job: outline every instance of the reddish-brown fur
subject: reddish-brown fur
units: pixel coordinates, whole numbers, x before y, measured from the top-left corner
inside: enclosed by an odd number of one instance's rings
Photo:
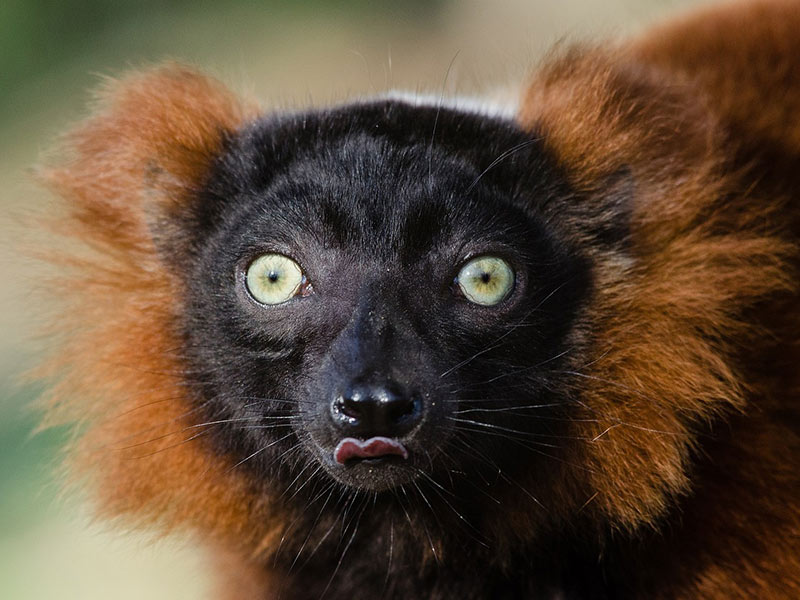
[[[621,166],[631,168],[636,185],[632,227],[637,264],[629,270],[609,263],[592,309],[597,320],[597,360],[582,383],[589,415],[602,421],[581,435],[602,435],[603,443],[584,445],[583,463],[593,466],[594,509],[621,528],[640,528],[654,522],[670,497],[687,495],[664,541],[640,548],[642,564],[658,565],[646,596],[662,598],[792,598],[800,596],[800,473],[798,346],[799,341],[797,236],[800,144],[797,110],[800,106],[800,8],[797,2],[756,2],[715,9],[655,31],[629,45],[609,50],[574,50],[546,64],[527,91],[520,121],[540,129],[579,188],[593,189]],[[714,443],[692,431],[714,432]]]
[[[179,66],[168,66],[112,83],[100,92],[97,116],[66,138],[60,166],[41,168],[41,175],[69,204],[65,220],[55,225],[80,239],[89,249],[76,257],[54,257],[67,271],[62,288],[71,292],[66,313],[58,322],[67,339],[49,370],[59,380],[51,394],[52,417],[92,423],[72,453],[77,472],[93,476],[102,513],[171,529],[189,524],[216,537],[248,540],[253,548],[270,543],[281,522],[248,493],[248,482],[204,445],[203,432],[183,391],[174,324],[175,312],[173,281],[158,257],[147,226],[150,217],[189,194],[219,149],[223,133],[239,126],[253,111],[212,80]]]
[[[593,352],[573,381],[585,407],[585,420],[573,422],[571,434],[591,441],[577,447],[570,461],[587,467],[576,479],[552,490],[565,525],[577,511],[623,534],[634,532],[644,540],[629,559],[647,575],[637,584],[646,598],[800,598],[800,376],[796,375],[800,349],[798,236],[800,232],[800,3],[764,0],[719,8],[651,32],[629,44],[611,48],[573,48],[548,59],[527,89],[518,120],[542,133],[576,188],[596,192],[621,168],[630,171],[634,185],[631,261],[597,253],[598,281],[589,314]],[[107,85],[96,115],[68,137],[58,166],[42,168],[42,177],[65,199],[69,213],[57,227],[85,243],[86,251],[65,261],[67,286],[76,294],[62,321],[67,339],[49,368],[60,379],[51,396],[53,418],[89,422],[73,454],[76,473],[90,476],[103,514],[159,527],[199,531],[221,548],[237,548],[235,558],[220,550],[220,559],[245,571],[273,552],[291,515],[276,513],[268,498],[253,493],[248,478],[207,446],[181,382],[173,277],[161,263],[147,226],[161,211],[178,209],[208,168],[226,131],[233,131],[255,113],[215,82],[180,67],[167,66]],[[495,527],[510,540],[540,526],[528,508],[510,506]],[[241,586],[268,587],[267,575],[254,568]]]

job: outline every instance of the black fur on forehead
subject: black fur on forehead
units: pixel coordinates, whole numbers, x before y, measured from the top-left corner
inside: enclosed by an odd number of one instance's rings
[[[378,162],[388,149],[393,151],[391,167],[408,181],[422,186],[431,184],[433,171],[440,175],[448,168],[442,161],[455,160],[474,169],[474,179],[453,181],[453,191],[466,191],[478,184],[500,187],[508,197],[527,207],[533,202],[564,195],[563,178],[555,176],[556,169],[544,151],[542,141],[535,136],[521,130],[511,121],[437,107],[415,107],[402,102],[382,101],[373,103],[349,105],[317,112],[271,115],[251,124],[229,141],[227,150],[220,158],[203,200],[206,225],[218,215],[219,203],[212,200],[214,196],[224,199],[237,194],[259,194],[294,165],[327,159],[336,154],[339,164],[351,169],[369,168],[361,162],[371,159]],[[372,145],[366,152],[365,143]]]

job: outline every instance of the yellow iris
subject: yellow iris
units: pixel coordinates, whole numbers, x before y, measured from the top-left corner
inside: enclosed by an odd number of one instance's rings
[[[246,285],[254,299],[263,304],[271,305],[280,304],[289,300],[297,294],[304,280],[304,275],[299,265],[288,257],[278,254],[265,254],[253,261],[247,269],[246,278]]]
[[[464,265],[458,274],[457,281],[459,288],[466,298],[474,303],[485,306],[496,305],[505,299],[513,289],[515,276],[513,271],[509,264],[501,258],[489,256],[483,256],[471,260]]]

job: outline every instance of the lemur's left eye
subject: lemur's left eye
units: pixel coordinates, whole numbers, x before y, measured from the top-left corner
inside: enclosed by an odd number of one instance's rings
[[[247,269],[246,276],[246,285],[253,298],[262,304],[271,305],[280,304],[303,292],[306,279],[300,266],[293,260],[283,255],[277,254],[265,254],[254,260]]]
[[[498,304],[508,297],[514,286],[515,275],[510,265],[504,260],[498,257],[482,256],[469,261],[460,270],[456,279],[456,283],[461,293],[471,302],[485,306],[492,306]]]

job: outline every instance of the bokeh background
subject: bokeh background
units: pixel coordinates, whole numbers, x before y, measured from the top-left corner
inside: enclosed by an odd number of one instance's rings
[[[57,134],[86,114],[88,91],[104,76],[119,73],[127,68],[172,58],[195,64],[222,78],[236,89],[260,98],[265,109],[317,105],[392,89],[471,94],[490,92],[520,81],[549,46],[564,39],[601,39],[630,33],[659,18],[708,0],[353,0],[349,1],[111,0],[1,0],[0,5],[0,599],[166,599],[207,597],[209,582],[202,555],[190,542],[175,540],[153,543],[139,534],[114,532],[91,519],[82,499],[60,495],[55,475],[59,450],[69,435],[64,429],[36,432],[37,416],[32,405],[39,391],[35,385],[20,382],[20,374],[36,362],[37,307],[32,307],[31,287],[47,275],[18,251],[36,236],[25,215],[46,205],[47,196],[31,182],[28,169]]]

